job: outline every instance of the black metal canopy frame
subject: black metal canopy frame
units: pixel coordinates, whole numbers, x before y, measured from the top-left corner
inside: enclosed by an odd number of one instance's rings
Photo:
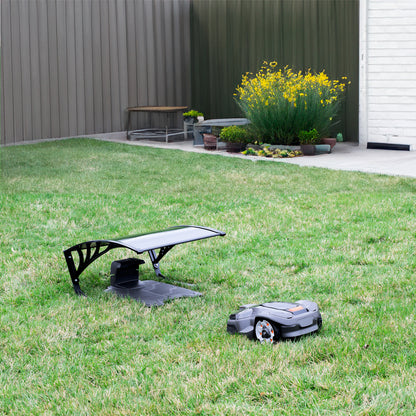
[[[217,236],[224,236],[225,232],[206,227],[189,225],[171,227],[161,231],[150,233],[133,235],[114,240],[92,240],[81,243],[64,250],[64,254],[72,281],[75,293],[78,295],[86,296],[80,287],[79,278],[80,274],[92,263],[100,257],[115,248],[127,248],[139,254],[141,254],[147,251],[157,276],[164,278],[159,267],[159,263],[164,256],[176,245]],[[74,261],[74,253],[77,253],[78,261]]]

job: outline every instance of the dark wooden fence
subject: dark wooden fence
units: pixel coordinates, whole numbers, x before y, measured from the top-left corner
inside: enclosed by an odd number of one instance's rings
[[[359,21],[359,0],[194,0],[191,4],[192,76],[192,104],[212,118],[240,115],[232,98],[236,86],[240,83],[242,74],[248,71],[255,72],[261,67],[263,61],[277,61],[281,67],[288,65],[298,70],[310,69],[317,71],[325,70],[331,78],[339,78],[346,75],[351,82],[341,116],[343,122],[335,128],[351,140],[358,140]]]

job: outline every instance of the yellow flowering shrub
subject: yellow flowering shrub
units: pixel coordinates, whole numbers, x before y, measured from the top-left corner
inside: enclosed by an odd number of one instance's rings
[[[305,73],[295,72],[287,66],[282,69],[278,68],[276,62],[265,63],[257,74],[247,73],[243,75],[241,84],[237,88],[235,96],[237,103],[251,123],[259,138],[272,144],[297,144],[299,131],[304,130],[308,131],[315,128],[321,137],[327,135],[339,110],[341,99],[346,87],[344,77],[341,81],[335,80],[330,80],[325,72],[313,73],[309,70]]]

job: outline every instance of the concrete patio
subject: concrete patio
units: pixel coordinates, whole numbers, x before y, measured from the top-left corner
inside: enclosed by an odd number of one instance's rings
[[[227,157],[237,157],[254,160],[263,160],[274,162],[289,163],[307,167],[318,167],[339,170],[364,172],[416,178],[416,151],[380,150],[382,149],[366,149],[359,146],[356,143],[346,142],[337,143],[332,153],[305,157],[307,156],[287,159],[278,159],[262,158],[238,154],[228,153],[224,151],[208,151],[199,146],[194,146],[192,140],[166,143],[157,141],[143,140],[132,141],[126,140],[126,133],[114,133],[91,136],[98,139],[123,143],[130,145],[155,147],[156,148],[174,149],[191,152],[206,153]]]

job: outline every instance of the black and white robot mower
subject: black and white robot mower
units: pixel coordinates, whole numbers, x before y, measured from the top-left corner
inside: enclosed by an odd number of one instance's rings
[[[238,333],[245,335],[250,339],[256,339],[263,343],[273,343],[280,339],[295,338],[318,331],[322,325],[322,320],[318,305],[314,302],[306,300],[300,300],[294,303],[276,302],[263,303],[259,305],[251,304],[241,306],[239,311],[230,315],[227,325],[227,331],[232,334]]]

